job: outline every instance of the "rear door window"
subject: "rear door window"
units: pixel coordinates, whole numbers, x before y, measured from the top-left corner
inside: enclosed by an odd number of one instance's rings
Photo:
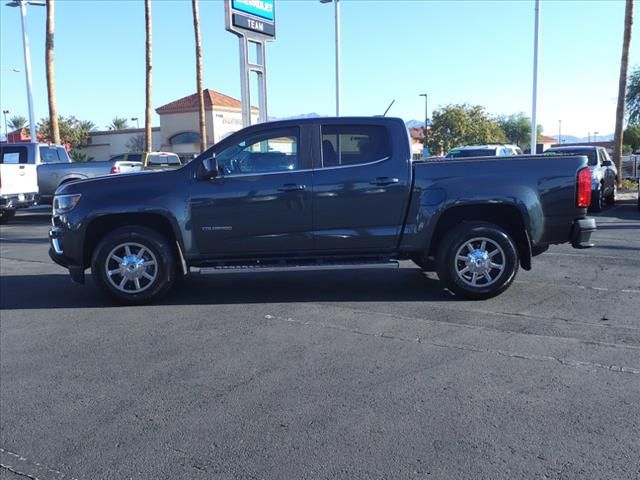
[[[40,163],[58,163],[64,161],[64,159],[60,159],[58,152],[56,147],[42,146],[39,147],[40,157]]]
[[[17,147],[0,147],[0,164],[24,164],[28,163],[28,157],[27,148],[19,146]]]
[[[391,149],[388,131],[384,126],[372,125],[327,125],[322,127],[322,164],[323,168],[364,164],[386,159],[391,156]]]

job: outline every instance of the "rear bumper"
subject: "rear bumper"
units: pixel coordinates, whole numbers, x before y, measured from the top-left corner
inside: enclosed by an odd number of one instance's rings
[[[35,193],[28,193],[5,195],[0,196],[0,209],[6,209],[11,210],[31,207],[36,204],[36,198],[37,194]]]
[[[571,236],[571,243],[574,248],[582,249],[592,247],[595,245],[591,241],[591,236],[593,232],[595,232],[597,228],[595,219],[589,217],[576,220],[573,225]]]

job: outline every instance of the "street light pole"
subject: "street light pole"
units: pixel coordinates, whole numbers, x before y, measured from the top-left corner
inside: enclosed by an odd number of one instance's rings
[[[23,44],[25,68],[27,92],[29,114],[30,132],[31,142],[37,142],[36,125],[33,104],[32,84],[31,63],[26,18],[27,11],[26,10],[27,3],[31,5],[43,6],[47,5],[43,2],[22,0],[15,0],[6,4],[7,6],[14,7],[20,7],[22,32],[23,36]]]
[[[137,127],[135,128],[139,129],[139,117],[133,117],[132,116],[131,121],[136,121],[136,123]]]
[[[336,116],[341,116],[341,66],[340,43],[340,0],[320,0],[320,3],[330,3],[333,1],[335,9],[335,59],[336,89]]]
[[[419,94],[419,96],[423,96],[425,99],[425,115],[424,134],[424,146],[428,148],[427,146],[428,142],[428,94],[426,93],[421,93],[423,94]]]
[[[335,27],[336,71],[336,116],[341,116],[341,66],[340,43],[340,4],[339,0],[334,0],[335,6]]]
[[[532,124],[530,145],[531,143],[530,154],[537,154],[537,118],[536,114],[537,106],[537,90],[538,68],[538,46],[539,28],[540,6],[540,0],[535,0],[535,10],[534,33],[534,47],[533,70],[533,83],[532,106]]]

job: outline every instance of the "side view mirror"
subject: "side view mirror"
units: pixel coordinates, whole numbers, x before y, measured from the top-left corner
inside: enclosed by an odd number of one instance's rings
[[[602,162],[602,166],[609,167],[613,165],[612,161],[608,160],[606,160]]]
[[[201,180],[210,180],[220,176],[219,166],[215,156],[205,158],[202,162],[200,171],[198,177]]]

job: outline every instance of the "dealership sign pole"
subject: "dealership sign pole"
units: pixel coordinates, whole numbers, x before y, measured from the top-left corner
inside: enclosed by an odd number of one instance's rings
[[[240,53],[242,119],[243,127],[249,126],[251,122],[251,100],[250,77],[252,72],[257,75],[258,83],[258,95],[259,113],[258,122],[264,122],[268,120],[267,107],[266,66],[266,42],[275,40],[275,0],[225,0],[225,21],[226,29],[239,37]],[[255,63],[250,57],[250,50],[254,46],[256,50]]]

